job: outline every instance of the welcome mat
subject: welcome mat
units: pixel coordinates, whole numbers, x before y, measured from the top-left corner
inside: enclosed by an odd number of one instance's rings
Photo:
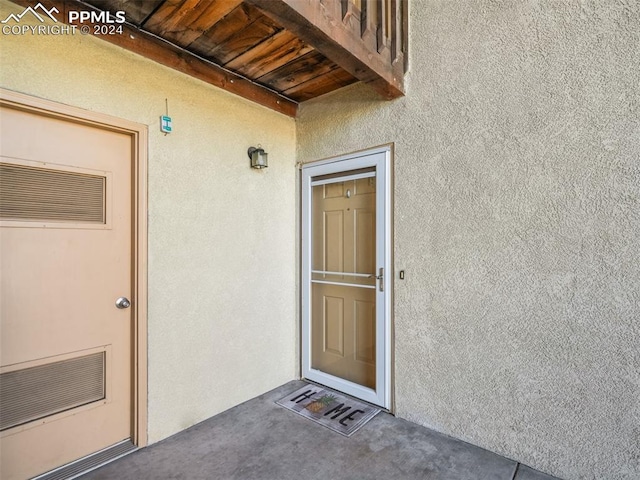
[[[380,412],[380,409],[314,385],[309,384],[275,402],[279,405],[328,428],[344,436],[349,437]]]

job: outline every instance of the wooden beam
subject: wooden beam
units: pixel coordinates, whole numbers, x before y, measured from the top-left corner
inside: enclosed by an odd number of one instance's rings
[[[358,79],[369,84],[385,98],[394,99],[404,95],[402,62],[392,62],[389,55],[381,55],[375,51],[371,51],[361,39],[359,29],[352,30],[349,26],[344,24],[338,16],[334,17],[321,2],[314,0],[244,0],[260,9],[267,15]],[[329,7],[340,0],[330,0],[326,2]],[[336,6],[341,11],[340,5]]]
[[[99,38],[152,60],[163,65],[199,79],[205,82],[289,116],[295,117],[297,112],[297,103],[275,92],[193,54],[171,43],[128,24],[123,24],[123,34],[101,35]],[[47,8],[56,7],[60,13],[56,15],[59,21],[68,23],[67,11],[72,10],[80,11],[92,8],[81,2],[74,0],[47,0]],[[31,6],[33,2],[29,0],[11,0],[15,3],[24,7]]]

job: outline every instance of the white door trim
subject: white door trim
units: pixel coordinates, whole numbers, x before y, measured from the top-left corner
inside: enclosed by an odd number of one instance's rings
[[[134,387],[132,405],[134,415],[131,441],[138,447],[147,446],[147,423],[148,413],[147,390],[147,163],[148,126],[142,124],[104,114],[75,107],[5,89],[0,87],[0,104],[65,120],[124,133],[131,135],[133,171],[133,190],[132,194],[133,210],[132,266],[134,271],[132,304],[133,316],[133,371]]]
[[[302,318],[302,377],[317,382],[387,409],[391,409],[391,323],[392,287],[391,190],[391,145],[303,165],[302,170]],[[372,167],[376,168],[376,275],[380,267],[384,267],[383,292],[376,288],[376,390],[371,389],[312,368],[311,363],[311,261],[311,220],[312,178],[323,175],[345,173],[345,177],[350,175],[345,172]]]

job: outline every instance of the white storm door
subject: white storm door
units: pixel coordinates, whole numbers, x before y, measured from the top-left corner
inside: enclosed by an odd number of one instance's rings
[[[391,214],[390,147],[385,147],[307,165],[302,170],[302,367],[305,378],[385,408],[390,408],[391,334],[390,310],[391,266]]]

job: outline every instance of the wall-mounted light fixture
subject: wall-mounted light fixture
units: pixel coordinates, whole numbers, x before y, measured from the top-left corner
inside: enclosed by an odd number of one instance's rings
[[[251,160],[251,168],[260,169],[268,167],[268,154],[263,150],[259,144],[258,147],[249,147],[248,151],[248,155]]]

